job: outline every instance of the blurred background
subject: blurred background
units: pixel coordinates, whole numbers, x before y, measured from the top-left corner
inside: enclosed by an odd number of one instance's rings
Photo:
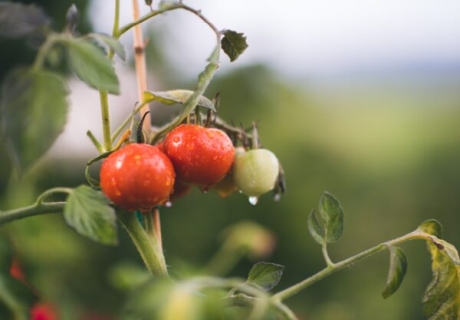
[[[221,67],[207,92],[208,97],[221,92],[221,118],[247,125],[257,119],[263,145],[276,153],[285,169],[288,190],[280,202],[274,202],[271,195],[264,195],[255,207],[241,193],[222,200],[214,191],[203,195],[197,190],[162,211],[164,247],[171,272],[178,273],[186,266],[193,269],[204,265],[219,247],[222,230],[242,220],[253,220],[272,231],[276,238],[276,247],[264,260],[287,266],[277,290],[282,290],[325,267],[319,247],[308,234],[305,220],[325,189],[339,198],[345,213],[345,233],[340,242],[330,246],[332,261],[339,261],[376,244],[412,231],[424,220],[435,217],[444,225],[444,238],[459,247],[460,179],[460,25],[458,18],[460,3],[454,0],[438,2],[407,0],[367,1],[363,0],[329,1],[213,1],[194,0],[185,3],[198,9],[220,29],[230,29],[245,33],[250,48],[233,64],[223,54]],[[3,226],[0,232],[9,236],[30,281],[45,299],[56,303],[68,313],[61,319],[76,319],[68,314],[90,314],[115,318],[123,304],[125,292],[118,290],[109,276],[113,267],[127,261],[142,266],[134,248],[121,227],[119,247],[105,247],[80,237],[67,227],[59,215],[43,215]],[[286,302],[302,319],[339,320],[364,319],[422,319],[421,298],[430,278],[430,259],[423,242],[404,244],[409,263],[406,279],[398,292],[386,300],[382,298],[388,264],[388,253],[382,253],[359,263],[316,284]],[[97,154],[85,134],[88,129],[101,137],[98,93],[69,76],[71,93],[68,126],[51,150],[21,181],[9,183],[10,166],[5,156],[0,158],[0,206],[5,209],[31,204],[42,191],[55,186],[75,187],[85,182],[84,169],[86,162]],[[192,89],[214,45],[214,36],[199,19],[186,12],[171,12],[143,26],[148,44],[149,89],[158,91],[179,88]],[[63,29],[66,9],[74,2],[82,14],[79,32],[111,32],[113,5],[110,1],[35,1],[53,18],[55,30]],[[132,58],[132,35],[128,34],[121,39],[130,58],[125,62],[114,60],[121,82],[121,95],[110,97],[112,124],[115,128],[131,111],[137,100]],[[1,38],[0,78],[14,66],[31,63],[36,53],[21,41]],[[245,277],[254,260],[244,258],[228,275]],[[160,106],[153,106],[153,115],[156,125],[168,119]],[[131,21],[130,3],[125,0],[122,7],[122,23]],[[150,10],[142,2],[143,12]]]

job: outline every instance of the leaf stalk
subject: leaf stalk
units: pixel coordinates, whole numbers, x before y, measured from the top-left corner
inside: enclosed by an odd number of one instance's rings
[[[272,296],[271,299],[275,301],[282,301],[294,295],[326,277],[338,271],[350,266],[363,259],[373,255],[388,248],[389,246],[396,245],[412,240],[419,239],[430,240],[434,237],[418,229],[414,231],[402,236],[386,242],[381,243],[351,257],[328,266],[317,273],[296,284],[281,291]]]

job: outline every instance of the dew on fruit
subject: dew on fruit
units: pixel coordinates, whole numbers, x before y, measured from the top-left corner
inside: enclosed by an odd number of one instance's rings
[[[165,207],[169,208],[173,206],[173,202],[171,201],[167,201],[164,205]]]
[[[258,203],[259,198],[256,196],[250,196],[248,199],[250,203],[250,204],[255,205]]]
[[[281,193],[276,193],[273,198],[273,199],[275,202],[279,202],[281,198]]]

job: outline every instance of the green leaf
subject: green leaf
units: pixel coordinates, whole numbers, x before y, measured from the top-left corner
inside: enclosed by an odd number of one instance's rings
[[[82,185],[72,191],[68,198],[64,211],[64,217],[67,224],[76,230],[80,234],[100,243],[108,245],[117,245],[116,218],[115,213],[112,207],[110,207],[106,198],[102,193],[91,188],[85,185]]]
[[[26,169],[43,155],[52,145],[65,126],[68,106],[66,101],[67,89],[62,79],[54,73],[46,71],[35,71],[28,69],[17,69],[8,75],[2,85],[0,107],[1,126],[11,159],[21,169]]]
[[[430,320],[449,320],[460,319],[460,260],[458,252],[454,246],[447,242],[433,237],[431,241],[427,241],[430,254],[432,258],[432,271],[433,277],[425,292],[423,299],[423,310],[426,317]]]
[[[319,204],[317,210],[313,210],[307,220],[309,230],[315,240],[321,244],[326,243],[332,243],[339,240],[343,233],[343,211],[337,199],[331,194],[325,191],[319,200]]]
[[[120,42],[116,39],[108,35],[100,33],[91,33],[87,35],[87,36],[94,39],[99,42],[102,43],[110,48],[124,61],[126,60],[126,54],[124,48]]]
[[[314,240],[320,244],[324,244],[324,239],[325,231],[323,227],[319,222],[317,216],[316,210],[314,209],[313,208],[308,217],[307,222],[308,229]]]
[[[225,52],[232,62],[236,60],[246,49],[248,45],[246,41],[246,38],[243,33],[238,33],[234,31],[230,30],[226,30],[223,32],[224,36],[221,41],[221,46],[224,52]]]
[[[393,246],[389,246],[390,256],[390,265],[388,274],[387,279],[386,286],[382,294],[383,298],[385,299],[389,297],[398,290],[405,276],[407,269],[407,259],[404,252],[401,248]]]
[[[262,288],[263,290],[268,291],[277,285],[281,278],[284,270],[284,266],[276,264],[264,262],[260,262],[255,264],[251,269],[248,276],[247,282],[258,286]]]
[[[441,224],[436,220],[435,219],[425,220],[422,224],[419,225],[418,230],[437,237],[438,238],[442,238],[443,229]]]
[[[19,3],[7,2],[0,2],[0,35],[12,38],[17,38],[27,36],[33,33],[49,26],[51,21],[44,13],[41,8],[40,8],[35,5],[24,5]]]
[[[67,46],[70,65],[72,69],[78,77],[81,80],[91,87],[114,94],[119,94],[119,82],[111,61],[98,46],[90,42],[78,39],[70,39],[64,42]]]
[[[161,92],[156,92],[148,91],[144,92],[144,102],[149,103],[149,102],[158,101],[164,104],[170,105],[178,103],[183,104],[192,96],[194,92],[189,90],[173,90],[169,91]],[[197,106],[203,107],[211,110],[216,111],[213,102],[207,98],[203,96],[201,96],[198,101]]]

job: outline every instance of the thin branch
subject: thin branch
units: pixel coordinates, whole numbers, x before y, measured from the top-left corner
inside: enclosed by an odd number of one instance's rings
[[[183,9],[187,11],[191,12],[197,16],[207,24],[216,34],[220,33],[218,29],[206,18],[201,14],[201,11],[192,8],[180,2],[176,3],[165,5],[161,8],[157,10],[152,11],[119,29],[117,33],[114,37],[118,38],[135,26],[144,22],[156,16],[164,13],[168,11],[171,11],[179,9]]]
[[[17,220],[33,216],[44,214],[55,213],[59,213],[63,212],[66,202],[47,202],[43,203],[37,203],[33,205],[12,210],[4,211],[0,211],[0,225]]]
[[[24,207],[11,210],[4,211],[0,211],[0,225],[17,220],[29,217],[43,214],[54,213],[61,213],[64,209],[66,202],[49,202],[44,200],[53,194],[62,193],[68,194],[72,192],[72,189],[63,187],[57,187],[45,191],[39,196],[34,204],[29,206]]]
[[[145,45],[142,33],[141,24],[136,24],[134,27],[134,41],[133,45],[134,47],[136,75],[137,79],[138,89],[138,100],[143,102],[143,94],[147,89],[147,76],[145,54]],[[149,135],[151,127],[151,115],[146,113],[149,111],[149,105],[145,104],[141,109],[141,117],[146,116],[145,120],[143,124],[143,129],[147,136]],[[140,14],[138,0],[132,0],[133,6],[133,17],[134,21],[139,20]]]
[[[99,90],[100,104],[101,108],[102,126],[103,132],[104,148],[104,152],[107,151],[111,151],[112,149],[111,129],[110,128],[110,115],[109,111],[108,94],[106,91]]]
[[[322,270],[308,278],[298,283],[279,292],[271,297],[272,300],[277,301],[282,301],[292,296],[316,282],[346,267],[350,266],[363,259],[373,255],[388,248],[389,245],[395,245],[412,240],[419,239],[430,240],[432,236],[418,230],[417,230],[403,236],[377,245],[349,258],[328,266]]]

